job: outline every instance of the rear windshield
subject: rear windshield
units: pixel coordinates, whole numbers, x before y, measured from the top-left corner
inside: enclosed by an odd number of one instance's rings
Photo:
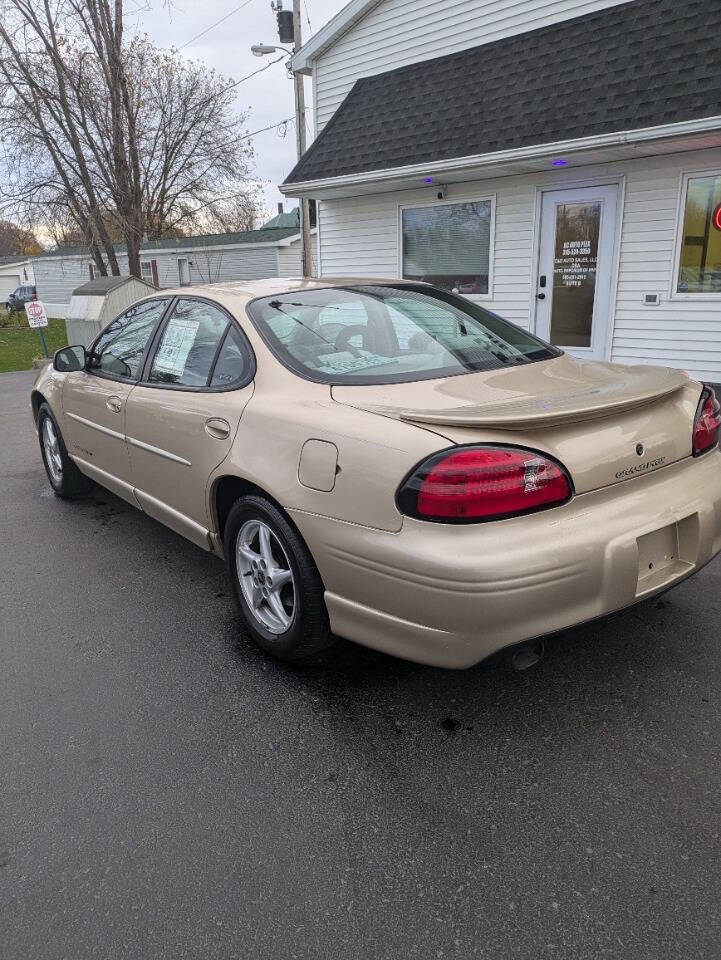
[[[247,307],[254,324],[271,349],[285,365],[307,379],[328,383],[381,384],[413,381],[496,369],[544,360],[560,355],[558,350],[467,299],[426,286],[369,284],[291,292],[255,300]]]

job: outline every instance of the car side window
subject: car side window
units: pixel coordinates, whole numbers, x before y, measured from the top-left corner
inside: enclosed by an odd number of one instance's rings
[[[248,381],[250,377],[252,361],[248,348],[240,332],[233,323],[228,331],[215,364],[209,384],[211,388],[228,388],[235,384]]]
[[[208,385],[219,348],[230,323],[229,317],[218,308],[205,301],[182,299],[177,302],[165,326],[151,366],[149,382],[194,388],[200,388]]]
[[[91,352],[89,369],[115,376],[134,380],[138,378],[146,348],[157,323],[167,307],[167,300],[152,300],[142,302],[131,308],[111,323],[96,339]]]

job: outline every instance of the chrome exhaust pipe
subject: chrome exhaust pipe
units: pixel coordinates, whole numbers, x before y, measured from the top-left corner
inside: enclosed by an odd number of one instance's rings
[[[540,662],[544,655],[545,651],[545,645],[543,641],[532,641],[524,644],[515,649],[511,655],[511,666],[517,672],[522,672],[535,666]]]

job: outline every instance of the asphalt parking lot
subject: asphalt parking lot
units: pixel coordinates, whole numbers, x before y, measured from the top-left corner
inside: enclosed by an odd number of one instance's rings
[[[161,960],[303,960],[475,958],[662,960],[719,958],[721,936],[721,559],[673,591],[628,613],[554,638],[540,667],[520,675],[500,662],[459,673],[423,668],[342,643],[321,668],[278,666],[240,636],[222,564],[101,489],[81,503],[56,501],[45,479],[27,407],[31,373],[0,375],[0,956],[5,960]]]

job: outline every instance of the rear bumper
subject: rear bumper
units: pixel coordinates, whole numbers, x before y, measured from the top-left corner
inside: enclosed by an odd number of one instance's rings
[[[406,518],[399,533],[384,532],[294,511],[293,516],[315,559],[324,581],[332,630],[342,637],[404,658],[443,667],[468,668],[501,648],[615,612],[664,590],[696,572],[721,550],[721,452],[717,450],[695,460],[690,458],[646,476],[576,497],[558,509],[503,521],[463,526],[433,524]]]

